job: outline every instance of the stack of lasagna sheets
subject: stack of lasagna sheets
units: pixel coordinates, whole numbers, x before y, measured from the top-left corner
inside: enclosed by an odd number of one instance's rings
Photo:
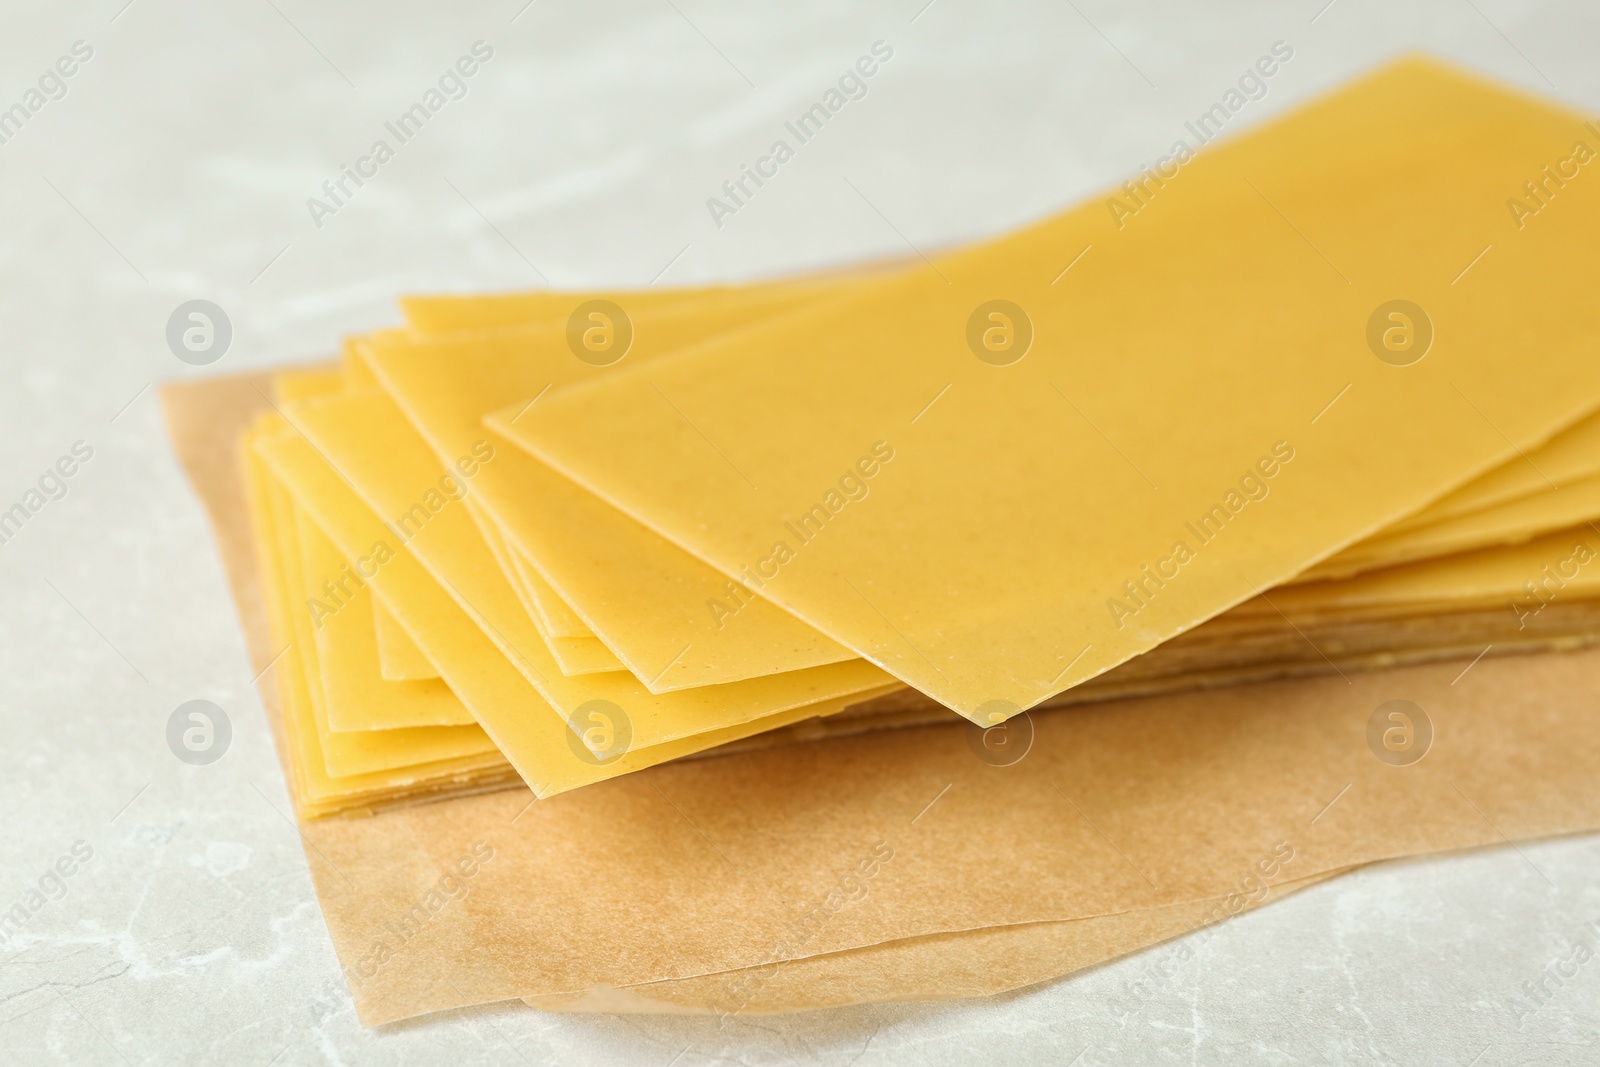
[[[1431,661],[1582,647],[1600,631],[1600,389],[1595,292],[1600,179],[1546,166],[1600,142],[1585,118],[1419,59],[1388,67],[1141,186],[1147,209],[1122,218],[1098,198],[1014,233],[911,262],[744,286],[406,298],[401,327],[346,340],[338,362],[168,391],[175,436],[209,389],[228,392],[241,419],[239,451],[292,800],[304,821],[524,785],[540,800],[671,761],[764,749],[766,760],[835,738],[892,738],[964,715],[980,762],[1020,760],[1026,712],[1070,704],[1113,716],[1121,699]],[[1507,211],[1544,189],[1539,213]]]

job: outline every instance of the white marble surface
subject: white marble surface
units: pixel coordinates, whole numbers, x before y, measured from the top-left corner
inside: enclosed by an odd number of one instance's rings
[[[326,353],[339,334],[394,322],[397,292],[731,279],[950,243],[1040,216],[1152,161],[1276,39],[1295,53],[1244,118],[1257,121],[1396,51],[1421,46],[1528,88],[1600,109],[1600,10],[1582,0],[1364,0],[991,4],[954,0],[752,6],[684,0],[584,4],[574,0],[318,5],[305,0],[10,2],[0,12],[0,107],[8,107],[80,39],[94,54],[0,151],[0,511],[81,439],[94,455],[0,552],[0,910],[20,901],[77,841],[94,852],[0,949],[0,1060],[10,1063],[897,1063],[1600,1063],[1600,961],[1583,964],[1529,1015],[1524,990],[1600,929],[1600,839],[1588,837],[1370,868],[1230,923],[1126,1019],[1111,1011],[1151,962],[1139,955],[1071,980],[990,1001],[872,1007],[716,1024],[703,1018],[550,1016],[497,1007],[363,1032],[343,995],[208,530],[164,443],[149,382],[207,371],[180,364],[163,342],[167,315],[192,297],[217,301],[234,323],[222,371]],[[720,229],[704,202],[879,39],[895,50],[868,90]],[[495,51],[455,100],[318,229],[305,202],[480,38]],[[221,762],[196,768],[175,760],[164,737],[170,711],[192,697],[214,700],[229,712],[234,740]]]

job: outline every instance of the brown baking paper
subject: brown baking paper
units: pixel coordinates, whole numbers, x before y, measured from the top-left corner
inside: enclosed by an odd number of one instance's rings
[[[1154,955],[1141,975],[1127,985],[1121,1005],[1113,1006],[1119,1016],[1131,1013],[1150,995],[1156,981],[1173,979],[1224,921],[1343,872],[1332,872],[1294,881],[1265,885],[1256,893],[1070,921],[995,927],[895,941],[869,947],[722,973],[616,989],[600,988],[584,993],[525,998],[527,1004],[541,1010],[624,1014],[649,1013],[751,1015],[867,1003],[988,996],[1071,974],[1129,953],[1189,933],[1200,935]]]
[[[1040,926],[1210,901],[1241,909],[1267,883],[1288,884],[1378,859],[1600,827],[1600,784],[1591,771],[1600,741],[1586,694],[1600,670],[1600,652],[1462,663],[1271,683],[1040,713],[1018,723],[1005,751],[1027,753],[1008,767],[967,723],[906,728],[664,766],[537,803],[520,789],[401,809],[366,819],[304,823],[309,866],[362,1021],[370,1025],[455,1006],[681,980],[881,946],[872,974],[901,966],[922,946],[887,944],[996,927],[1021,928],[965,942],[1051,935]],[[237,380],[170,387],[162,396],[177,449],[212,515],[241,606],[256,604],[229,452],[252,390]],[[1395,720],[1368,721],[1391,699],[1410,700],[1414,746],[1432,729],[1426,757],[1405,767],[1381,740]],[[996,962],[972,969],[961,992],[998,991],[1017,979]],[[788,1005],[723,992],[723,1010],[769,1010],[837,1000],[811,991]],[[935,968],[897,986],[894,996],[940,996],[950,977]],[[1037,951],[1069,971],[1084,957],[1046,945]],[[259,665],[270,657],[258,625],[246,624]]]

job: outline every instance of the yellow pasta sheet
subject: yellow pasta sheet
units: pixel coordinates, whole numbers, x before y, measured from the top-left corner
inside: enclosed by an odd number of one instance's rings
[[[893,680],[872,665],[856,660],[720,685],[653,695],[629,672],[568,676],[561,672],[466,510],[451,497],[469,495],[506,452],[481,439],[446,472],[386,395],[377,390],[312,400],[287,408],[290,418],[377,515],[387,516],[388,530],[406,546],[565,718],[590,701],[606,700],[627,710],[636,744],[651,745],[737,724],[801,705],[884,687]]]
[[[357,593],[359,612],[372,614],[381,677],[388,681],[414,681],[438,678],[437,673],[384,608],[363,593]],[[373,385],[370,373],[354,356],[354,342],[346,340],[339,364],[311,369],[284,371],[273,376],[270,390],[280,403],[342,392],[353,383],[359,388]],[[324,644],[318,647],[324,659],[339,653]],[[336,711],[333,715],[333,729],[341,729]],[[461,722],[471,722],[468,716]]]
[[[571,609],[544,580],[522,552],[513,546],[509,546],[516,571],[523,581],[535,606],[537,616],[551,632],[560,636],[576,637],[593,635]]]
[[[852,300],[802,309],[655,364],[638,364],[491,417],[490,424],[626,513],[920,690],[982,722],[996,721],[1127,660],[1388,525],[1586,416],[1600,399],[1592,237],[1600,218],[1600,183],[1571,182],[1548,214],[1515,231],[1504,202],[1549,160],[1588,134],[1581,119],[1423,60],[1406,60],[1189,162],[1119,231],[1102,198],[1021,233],[894,280],[863,286]],[[1461,265],[1493,237],[1497,247],[1456,287]]]
[[[367,729],[333,730],[329,714],[329,665],[322,661],[308,611],[303,609],[313,587],[307,577],[311,565],[340,561],[340,557],[301,509],[295,508],[280,528],[282,557],[289,590],[299,589],[301,595],[289,603],[288,608],[296,642],[306,666],[311,706],[326,771],[336,778],[401,768],[493,752],[495,748],[481,729],[474,724],[443,726],[416,726],[400,729]]]
[[[375,387],[375,379],[357,355],[360,340],[351,338],[344,344],[340,367],[324,370],[286,373],[275,380],[275,391],[281,400],[295,400]],[[391,681],[418,681],[438,678],[438,673],[381,606],[372,613],[382,678]],[[552,654],[563,673],[577,674],[624,669],[621,663],[592,634],[554,637],[540,627]],[[522,571],[512,559],[491,520],[474,512],[486,541],[528,611],[535,611],[534,602],[521,580]],[[405,721],[407,709],[395,706],[391,725],[416,725]],[[466,723],[472,721],[459,706],[455,710]],[[361,599],[370,604],[371,597],[359,592]],[[336,712],[331,716],[336,724],[339,718]]]
[[[293,609],[310,616],[330,730],[336,731],[385,730],[403,727],[436,726],[465,726],[480,748],[488,742],[467,711],[438,677],[409,681],[386,681],[380,671],[371,593],[353,566],[302,512],[297,513],[306,595]]]
[[[1528,452],[1521,452],[1477,478],[1319,565],[1298,580],[1318,580],[1533,536],[1587,514],[1593,491],[1589,484],[1573,485],[1600,474],[1600,415],[1591,415]],[[474,332],[564,324],[599,300],[655,311],[690,312],[710,297],[720,309],[727,300],[749,296],[765,306],[771,301],[771,284],[739,287],[668,291],[538,292],[457,297],[429,295],[402,299],[412,330],[420,334]],[[558,637],[593,637],[592,633],[514,548],[514,582],[528,594],[543,632]],[[806,283],[813,298],[835,297],[848,291],[847,283],[831,277]],[[1529,497],[1560,489],[1559,505],[1548,502],[1538,506],[1539,516],[1528,522]],[[1514,503],[1517,510],[1503,519],[1494,508]],[[726,324],[712,318],[707,322],[707,337]],[[1468,524],[1449,522],[1468,515],[1475,516]]]
[[[401,538],[351,489],[350,484],[298,430],[257,441],[257,452],[294,498],[330,537],[345,558],[357,560],[375,594],[386,604],[449,686],[533,790],[543,796],[601,780],[807,718],[830,714],[886,688],[882,675],[872,679],[876,685],[781,682],[786,697],[762,715],[743,702],[721,720],[699,723],[699,732],[654,743],[680,727],[682,719],[673,717],[684,703],[669,707],[632,701],[630,691],[600,685],[606,674],[559,712],[528,679],[530,674],[564,697],[571,698],[586,679],[563,679],[537,639],[502,645],[489,637],[459,600],[460,588],[447,592],[410,550],[428,537]],[[481,576],[502,582],[502,590],[472,588],[483,603],[512,597],[491,558],[486,566],[474,565],[469,583]],[[458,520],[472,524],[462,510],[446,508],[431,518],[426,532],[439,530],[438,543],[457,542],[449,529]],[[607,732],[599,751],[586,742],[591,724],[603,721]],[[701,694],[695,707],[714,707],[715,694]],[[345,398],[331,397],[308,403],[331,404]],[[871,668],[855,666],[865,680]]]
[[[316,722],[313,692],[320,679],[296,637],[293,617],[296,606],[288,573],[294,561],[286,549],[297,548],[292,501],[248,447],[243,451],[247,492],[269,626],[275,646],[281,649],[272,668],[282,707],[290,790],[297,812],[308,818],[381,801],[392,796],[473,781],[504,781],[505,759],[494,750],[431,764],[407,766],[340,776],[330,775],[322,741],[328,732]],[[278,430],[270,421],[252,434],[252,442]]]
[[[1594,511],[1592,486],[1583,480],[1600,471],[1600,416],[1589,416],[1529,453],[1521,453],[1403,520],[1354,545],[1295,580],[1314,581],[1519,540],[1571,522]],[[683,312],[714,293],[718,307],[731,296],[748,294],[764,304],[769,299],[768,288],[759,286],[730,290],[681,290],[665,300],[657,293],[534,293],[471,297],[417,297],[404,301],[418,332],[478,331],[530,326],[562,324],[598,300],[634,302],[644,295],[643,307]],[[509,559],[500,555],[493,530],[483,532],[566,673],[586,673],[621,666],[593,634],[507,537]],[[846,292],[845,286],[816,284],[813,291],[817,299]],[[713,333],[724,324],[712,316],[705,327]],[[1532,499],[1559,486],[1560,491],[1553,499]],[[479,524],[494,523],[493,516],[481,515]]]
[[[519,327],[543,321],[566,320],[578,304],[593,300],[604,300],[624,304],[639,315],[678,311],[685,301],[736,299],[748,290],[728,287],[709,287],[692,289],[651,289],[577,293],[549,290],[504,294],[444,295],[418,295],[400,298],[401,307],[409,327],[418,334],[445,334]]]
[[[572,675],[626,670],[620,661],[594,636],[565,637],[553,636],[543,621],[543,617],[526,580],[527,569],[507,543],[492,519],[466,497],[464,501],[477,524],[479,532],[535,628],[543,639],[563,674]]]
[[[1553,438],[1544,445],[1525,454],[1519,454],[1492,471],[1444,497],[1392,527],[1386,534],[1417,528],[1553,489],[1561,489],[1576,481],[1600,475],[1600,416],[1591,415]]]
[[[1600,517],[1600,476],[1575,479],[1559,488],[1551,488],[1429,525],[1371,538],[1306,571],[1298,580],[1311,581],[1346,577],[1379,568],[1502,544],[1514,544],[1546,532]]]
[[[501,448],[497,460],[474,477],[473,495],[513,545],[619,660],[654,693],[747,680],[856,659],[852,652],[762,599],[737,600],[737,626],[728,603],[733,594],[726,578],[516,449]],[[540,394],[611,370],[583,363],[566,348],[563,326],[453,340],[416,341],[397,333],[369,337],[364,349],[380,380],[443,463],[452,463],[486,435],[482,415],[519,397],[537,401]],[[646,329],[664,352],[695,339],[710,319],[683,315],[678,323],[649,323],[636,316],[633,349],[619,366],[647,360]]]
[[[369,598],[372,609],[376,642],[380,664],[380,674],[386,680],[397,681],[438,679],[437,671],[381,602]]]
[[[1239,607],[1234,614],[1275,618],[1280,610],[1296,618],[1303,615],[1332,616],[1379,611],[1412,612],[1428,608],[1439,614],[1487,606],[1504,607],[1520,620],[1539,614],[1545,605],[1600,597],[1600,534],[1588,525],[1547,534],[1518,545],[1496,547],[1369,572],[1349,579],[1291,585],[1270,594],[1270,602],[1258,601]]]
[[[742,315],[752,301],[773,308],[836,294],[842,286],[904,270],[904,258],[853,265],[810,275],[742,285],[720,285],[686,288],[657,288],[587,291],[540,290],[497,294],[444,295],[440,294],[404,296],[399,300],[409,329],[419,335],[490,331],[558,320],[565,323],[577,313],[582,318],[593,301],[606,301],[652,321],[662,321],[687,313],[695,317],[727,307]]]

